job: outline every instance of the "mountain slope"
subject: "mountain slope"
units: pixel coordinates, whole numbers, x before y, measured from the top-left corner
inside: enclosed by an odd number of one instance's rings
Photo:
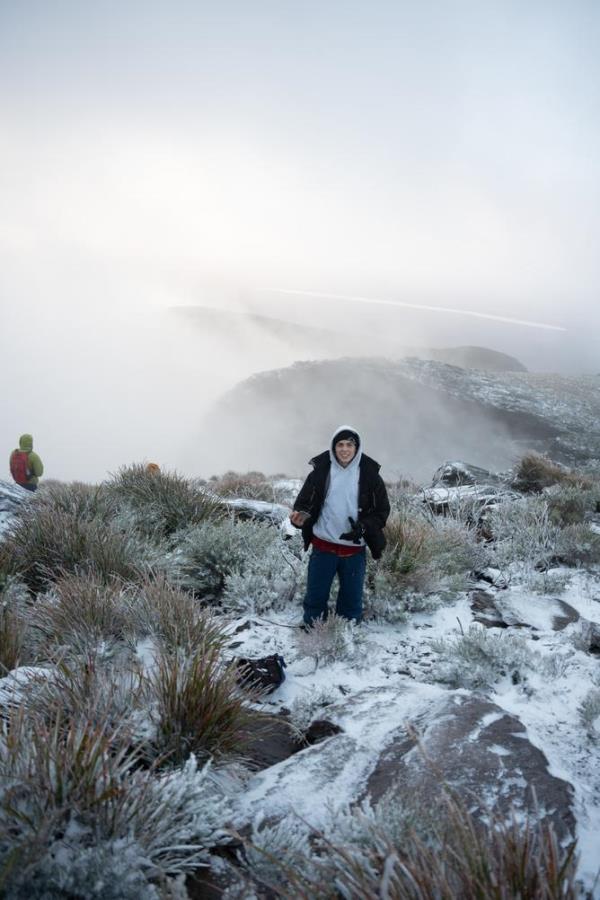
[[[209,466],[215,471],[269,467],[274,471],[303,472],[308,458],[326,445],[336,425],[350,421],[364,434],[365,449],[383,464],[389,476],[410,475],[420,480],[426,479],[445,458],[463,458],[495,470],[508,467],[527,449],[536,449],[568,463],[600,456],[600,378],[596,376],[573,377],[527,373],[492,373],[465,369],[432,360],[408,359],[396,361],[364,358],[297,363],[288,368],[264,372],[242,382],[220,400],[204,422],[203,433],[210,433],[215,452]]]

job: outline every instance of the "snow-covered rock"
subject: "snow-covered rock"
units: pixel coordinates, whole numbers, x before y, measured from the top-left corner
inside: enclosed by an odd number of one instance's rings
[[[15,513],[24,502],[29,502],[32,496],[31,493],[23,489],[14,483],[0,480],[0,535],[5,530]]]
[[[393,734],[368,779],[365,793],[375,801],[390,793],[401,803],[408,798],[427,809],[435,809],[440,803],[444,787],[452,788],[474,814],[484,816],[491,812],[508,820],[513,813],[548,816],[560,838],[574,835],[575,822],[572,810],[573,790],[567,782],[550,774],[547,760],[542,751],[529,742],[525,728],[518,719],[483,697],[453,691]]]

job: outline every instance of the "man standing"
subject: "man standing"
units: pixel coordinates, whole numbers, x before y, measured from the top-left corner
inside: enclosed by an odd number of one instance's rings
[[[39,477],[43,474],[44,469],[43,464],[38,454],[33,451],[33,437],[29,434],[22,434],[19,440],[19,448],[12,451],[9,462],[11,474],[16,483],[25,489],[31,491],[36,491],[38,486]]]
[[[339,591],[336,604],[336,614],[359,623],[362,617],[362,601],[366,562],[366,546],[375,559],[379,559],[385,546],[384,528],[390,509],[386,488],[379,473],[380,465],[362,452],[360,436],[351,426],[340,426],[333,435],[330,449],[314,457],[310,462],[313,467],[298,495],[290,519],[293,525],[302,529],[305,548],[313,544],[308,570],[307,590],[304,602],[304,624],[309,626],[318,618],[327,619],[329,594],[336,573],[339,580]]]

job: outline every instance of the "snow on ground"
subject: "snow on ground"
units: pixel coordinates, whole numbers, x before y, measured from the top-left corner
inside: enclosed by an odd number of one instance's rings
[[[301,619],[300,603],[287,613],[273,613],[267,618],[249,617],[247,629],[235,634],[234,655],[258,657],[280,652],[288,664],[286,681],[266,702],[268,712],[293,708],[295,702],[323,696],[328,704],[312,716],[326,718],[341,726],[344,732],[327,739],[328,747],[317,744],[272,767],[251,777],[237,805],[237,826],[250,821],[260,812],[269,815],[295,813],[314,826],[324,826],[335,809],[358,798],[390,734],[428,709],[434,701],[451,690],[433,681],[431,672],[436,653],[430,648],[433,640],[460,637],[474,621],[466,593],[432,613],[413,614],[406,623],[394,626],[383,623],[361,625],[353,659],[326,664],[300,654],[297,626]],[[600,867],[600,743],[587,735],[577,709],[592,686],[600,683],[600,661],[578,647],[577,636],[581,634],[581,621],[569,624],[561,631],[552,631],[554,617],[559,613],[555,597],[535,595],[525,587],[512,585],[510,590],[497,590],[496,598],[529,626],[517,630],[489,629],[491,634],[523,636],[532,650],[551,662],[541,671],[533,671],[524,683],[514,685],[508,676],[486,693],[489,699],[524,723],[529,740],[547,756],[550,773],[573,784],[580,854],[580,874],[590,888]],[[600,624],[600,577],[575,572],[561,598],[576,610],[583,619]]]
[[[12,482],[8,482],[0,480],[0,537],[8,527],[16,510],[22,502],[28,502],[32,495]]]

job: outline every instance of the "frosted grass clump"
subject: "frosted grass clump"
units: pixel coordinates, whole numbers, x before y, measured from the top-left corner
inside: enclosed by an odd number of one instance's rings
[[[597,738],[600,737],[600,689],[594,687],[586,695],[578,708],[579,718],[589,737]]]
[[[179,587],[168,582],[164,575],[157,577],[144,579],[136,589],[128,593],[128,613],[132,631],[139,637],[144,638],[152,637],[159,646],[168,652],[180,649],[192,653],[201,645],[217,645],[222,647],[226,640],[222,625],[208,610],[202,608],[198,600]]]
[[[95,646],[102,641],[122,640],[128,634],[129,622],[127,610],[127,594],[130,589],[117,578],[106,581],[93,572],[85,575],[68,573],[59,578],[51,588],[40,596],[31,610],[31,627],[39,634],[40,647],[48,653],[67,646],[74,650],[83,650]]]
[[[585,523],[568,525],[561,529],[556,541],[555,554],[561,563],[568,566],[575,567],[595,565],[600,562],[600,534],[595,532]]]
[[[529,570],[524,573],[524,583],[527,588],[534,593],[541,595],[548,595],[559,596],[563,594],[567,588],[571,579],[571,575],[567,572],[559,571],[554,572],[552,571],[538,572]]]
[[[338,693],[329,688],[321,688],[297,697],[293,702],[290,709],[292,723],[299,731],[303,732],[307,730],[310,725],[319,714],[328,707],[334,704],[339,697]]]
[[[493,551],[493,564],[499,568],[505,568],[516,562],[521,562],[532,568],[538,565],[547,565],[555,552],[560,532],[559,526],[552,522],[547,500],[539,496],[534,496],[500,504],[490,511],[490,525],[495,541]]]
[[[285,889],[291,872],[300,877],[312,855],[309,839],[309,826],[296,817],[288,816],[273,824],[265,823],[260,814],[252,824],[251,838],[240,861],[255,880],[273,889]]]
[[[200,769],[192,756],[179,772],[158,777],[152,769],[139,769],[140,754],[107,725],[57,720],[49,726],[23,709],[4,722],[0,736],[0,869],[3,879],[3,896],[44,898],[65,896],[61,889],[83,897],[133,897],[140,884],[144,886],[143,896],[153,896],[153,882],[175,877],[209,863],[208,849],[225,839],[224,826],[230,814],[229,802],[213,779],[208,765]],[[118,893],[118,879],[123,879],[123,894]]]
[[[27,591],[21,579],[9,575],[0,585],[0,678],[18,666],[32,661],[34,656],[32,636],[30,625],[30,614],[27,601]]]
[[[438,655],[431,672],[433,679],[455,687],[476,688],[489,687],[504,677],[510,676],[514,684],[522,683],[528,671],[534,671],[540,666],[541,658],[539,653],[531,650],[527,642],[522,636],[504,632],[500,634],[494,633],[484,627],[474,625],[469,628],[468,632],[453,639],[432,641],[430,646]]]
[[[296,645],[299,656],[311,657],[315,659],[317,666],[321,663],[326,665],[342,660],[352,663],[359,666],[365,662],[365,656],[368,651],[364,627],[335,614],[330,614],[325,621],[315,620],[312,626],[307,631],[299,630],[295,637]]]
[[[133,838],[122,838],[95,842],[91,834],[83,832],[73,821],[67,827],[63,840],[53,842],[35,866],[27,868],[24,873],[13,872],[4,897],[8,900],[58,900],[65,897],[84,898],[91,900],[138,900],[143,896],[145,900],[160,900],[161,896],[156,886],[150,883],[148,879],[152,871],[142,847]]]
[[[142,464],[134,464],[120,469],[105,488],[123,520],[130,522],[138,532],[147,538],[157,540],[174,535],[176,531],[219,517],[224,513],[218,498],[198,484],[174,472],[162,471],[150,471]]]
[[[484,567],[487,562],[487,552],[478,541],[473,528],[451,517],[428,517],[424,513],[404,505],[390,519],[386,528],[388,544],[379,563],[369,560],[368,565],[366,598],[368,609],[374,616],[394,623],[403,622],[410,611],[433,611],[441,605],[443,592],[465,589],[468,575],[474,568]]]

